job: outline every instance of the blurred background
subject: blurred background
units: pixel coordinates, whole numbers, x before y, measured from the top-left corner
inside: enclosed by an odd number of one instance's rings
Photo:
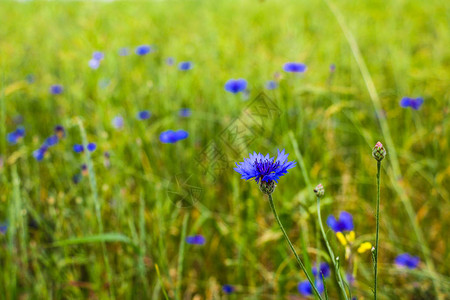
[[[388,151],[381,172],[381,210],[379,264],[379,299],[448,299],[450,294],[449,246],[450,142],[449,104],[450,100],[450,2],[433,0],[365,1],[332,0],[320,1],[118,1],[104,2],[60,1],[1,1],[0,6],[0,226],[0,294],[7,299],[304,299],[312,297],[298,285],[306,279],[284,241],[264,195],[254,181],[245,182],[232,168],[254,151],[274,155],[283,148],[298,165],[281,179],[273,195],[282,222],[308,268],[329,260],[318,232],[314,186],[323,183],[322,219],[347,211],[353,216],[355,238],[342,244],[329,226],[324,225],[354,298],[372,299],[373,274],[371,253],[359,247],[375,241],[376,162],[371,155],[372,147],[380,140]],[[330,299],[340,299],[339,291],[333,275],[325,279]],[[224,88],[229,79],[245,79],[246,87],[239,91]],[[303,63],[307,70],[289,73],[284,65],[289,62]],[[405,264],[405,252],[419,260]]]

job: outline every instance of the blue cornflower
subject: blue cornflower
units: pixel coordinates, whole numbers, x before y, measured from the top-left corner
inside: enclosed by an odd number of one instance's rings
[[[90,68],[95,70],[98,69],[99,65],[100,67],[100,60],[92,59],[90,61],[89,59],[88,65]]]
[[[351,214],[345,211],[342,211],[339,216],[339,217],[338,221],[333,215],[330,215],[327,219],[327,223],[328,225],[334,232],[351,231],[354,229],[353,218]]]
[[[150,118],[151,114],[148,110],[146,110],[138,112],[137,117],[140,120],[145,120]]]
[[[400,106],[404,108],[410,107],[415,110],[417,110],[421,107],[424,102],[424,99],[421,97],[415,98],[405,97],[403,98],[402,98],[400,102]]]
[[[297,288],[299,293],[305,296],[313,296],[314,294],[312,287],[309,281],[307,280],[306,280],[299,283]],[[324,289],[323,281],[320,279],[316,279],[315,281],[315,285],[319,293],[323,293]]]
[[[347,281],[352,285],[355,281],[355,277],[350,273],[347,273],[346,276]]]
[[[170,66],[174,65],[175,61],[176,60],[172,57],[168,57],[166,60],[166,64]]]
[[[41,161],[44,157],[46,152],[48,149],[49,148],[45,145],[42,145],[40,148],[34,151],[33,152],[33,156],[37,161]]]
[[[100,51],[95,51],[92,56],[92,60],[93,59],[100,61],[104,59],[104,53]]]
[[[420,258],[416,256],[413,256],[408,253],[404,253],[399,255],[395,258],[395,264],[399,267],[405,267],[411,269],[416,269],[420,261]]]
[[[189,236],[186,238],[186,242],[189,244],[198,245],[204,245],[206,241],[204,237],[201,235],[198,234],[193,236]]]
[[[286,72],[302,73],[306,71],[307,68],[305,64],[301,63],[293,62],[289,62],[284,64],[283,69]]]
[[[152,47],[149,45],[141,45],[136,48],[135,52],[137,55],[141,55],[142,56],[147,54],[151,52],[152,51]]]
[[[65,131],[64,127],[61,125],[57,125],[56,127],[55,125],[54,131],[58,138],[59,139],[60,139],[64,138],[66,134]]]
[[[77,184],[81,181],[81,177],[82,178],[80,173],[76,173],[78,174],[73,175],[72,180],[75,184]]]
[[[124,124],[124,119],[121,115],[117,115],[119,116],[114,117],[112,121],[112,125],[117,129],[119,129],[123,128]]]
[[[86,164],[82,164],[81,169],[81,173],[83,176],[87,176],[88,174],[88,168]]]
[[[245,91],[247,87],[247,82],[246,80],[241,78],[242,79],[231,79],[226,82],[224,87],[226,91],[227,91],[234,94]]]
[[[330,276],[330,268],[328,264],[329,263],[323,262],[321,263],[320,264],[319,269],[320,273],[318,273],[317,266],[315,266],[312,268],[312,272],[315,278],[319,277],[320,279],[322,275],[322,273],[325,278]]]
[[[163,143],[175,143],[181,140],[186,139],[189,135],[187,131],[183,130],[179,130],[175,131],[171,130],[169,130],[162,132],[160,135],[160,141]]]
[[[182,108],[181,110],[180,108],[179,115],[179,116],[184,117],[190,117],[192,113],[191,110],[192,109],[186,108]]]
[[[19,127],[14,131],[10,133],[9,132],[7,136],[7,140],[11,145],[17,144],[17,142],[25,136],[25,130],[23,127]]]
[[[63,86],[59,84],[53,84],[55,85],[51,85],[50,89],[50,93],[54,95],[62,94],[63,92]]]
[[[0,232],[1,234],[5,234],[7,230],[8,226],[8,224],[6,223],[1,223],[0,226]]]
[[[278,85],[276,81],[272,80],[268,80],[270,81],[267,81],[265,87],[267,88],[265,89],[271,90],[276,89]]]
[[[222,291],[226,294],[230,294],[234,292],[235,291],[235,287],[231,285],[227,284],[224,284],[222,287]]]
[[[95,151],[96,147],[97,147],[95,143],[89,143],[87,146],[88,151],[91,152]]]
[[[125,56],[129,55],[129,49],[125,47],[123,47],[119,49],[119,55],[121,56]]]
[[[188,61],[184,61],[186,62],[180,62],[178,65],[178,69],[182,71],[186,71],[192,69],[193,65],[192,62]]]
[[[289,154],[285,154],[284,148],[282,151],[278,150],[278,155],[277,159],[274,158],[270,158],[269,153],[265,156],[259,153],[254,152],[253,154],[249,154],[249,158],[244,158],[244,162],[236,163],[236,168],[234,168],[235,171],[242,175],[241,179],[248,180],[254,178],[257,183],[260,181],[269,182],[273,181],[278,182],[278,179],[285,174],[288,173],[287,170],[293,168],[297,163],[293,161],[288,162],[287,159]]]
[[[53,135],[47,138],[45,142],[45,145],[49,147],[53,146],[57,144],[59,140],[58,141],[58,137],[55,133],[55,135]]]
[[[84,149],[83,145],[79,144],[75,144],[74,146],[73,144],[73,148],[74,152],[79,153],[80,153],[84,151]]]

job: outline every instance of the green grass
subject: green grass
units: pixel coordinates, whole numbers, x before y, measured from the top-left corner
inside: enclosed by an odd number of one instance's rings
[[[0,294],[7,298],[79,299],[92,296],[102,299],[165,299],[190,299],[199,294],[203,299],[225,299],[220,286],[232,283],[238,290],[229,299],[275,299],[297,294],[297,283],[305,279],[279,232],[268,203],[254,183],[242,181],[232,167],[252,151],[276,153],[277,148],[285,149],[299,164],[279,181],[274,197],[279,217],[306,267],[328,259],[325,246],[317,241],[316,201],[312,188],[321,181],[327,191],[320,204],[323,219],[344,209],[354,215],[356,244],[375,240],[376,165],[370,151],[379,139],[388,151],[381,170],[381,208],[378,289],[379,299],[433,299],[450,295],[449,242],[446,237],[449,226],[450,166],[450,55],[449,4],[445,1],[255,1],[221,1],[95,2],[0,2],[0,153],[0,221],[9,221],[8,233],[0,236]],[[235,153],[220,141],[220,134],[236,117],[246,121],[246,106],[262,91],[279,107],[280,116],[263,120],[264,131],[257,134],[250,146]],[[340,270],[356,273],[352,294],[363,300],[372,298],[373,270],[370,253],[354,254],[345,261],[345,251],[331,232],[326,232],[336,255],[340,257]],[[212,140],[227,154],[224,170],[211,170],[218,178],[205,175],[197,158]],[[189,183],[203,190],[190,207],[178,206],[172,193],[176,176],[189,177]],[[67,137],[50,151],[41,163],[31,156],[59,123],[65,125]],[[224,92],[223,85],[230,78],[245,78],[249,81],[250,99]],[[411,271],[399,270],[392,264],[395,256],[406,251],[421,258],[420,268]],[[190,138],[173,145],[159,143],[159,134],[166,129],[186,129]],[[5,136],[16,128],[15,117],[21,115],[27,136],[17,146],[8,145]],[[403,96],[424,96],[425,102],[420,110],[402,109],[398,103]],[[301,77],[281,71],[287,61],[305,62],[309,70]],[[71,146],[84,140],[97,142],[98,149],[89,156],[74,153]],[[164,63],[168,56],[194,62],[194,69],[184,73]],[[93,51],[104,51],[106,57],[97,71],[90,70],[87,64]],[[182,244],[184,235],[204,234],[207,242],[204,246]],[[135,45],[154,44],[158,50],[142,58],[133,54]],[[274,72],[282,73],[277,90],[265,91],[264,82],[274,78]],[[90,173],[76,185],[71,180],[85,162]],[[330,300],[339,297],[339,289],[333,279],[326,281]],[[48,95],[49,85],[60,82],[66,89],[61,96]],[[111,120],[120,113],[126,120],[122,131],[112,128]],[[153,112],[150,121],[137,121],[135,114],[144,108]],[[178,109],[188,106],[194,112],[190,118],[178,118]],[[111,168],[104,167],[103,151],[111,152]],[[120,57],[119,48],[130,47],[130,56]],[[329,64],[336,63],[336,71],[329,82]],[[36,81],[30,85],[24,79],[32,73]],[[99,87],[103,80],[109,81],[108,87]]]

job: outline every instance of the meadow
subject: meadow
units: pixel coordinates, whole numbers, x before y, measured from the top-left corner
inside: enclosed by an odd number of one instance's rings
[[[381,164],[380,227],[378,266],[378,299],[450,299],[449,227],[450,223],[450,2],[437,0],[360,1],[338,0],[310,1],[253,0],[243,1],[168,1],[145,2],[0,1],[0,280],[0,299],[315,299],[283,237],[265,195],[253,180],[244,181],[234,168],[253,152],[274,155],[283,148],[295,164],[279,181],[272,196],[282,224],[310,275],[325,284],[329,299],[344,299],[334,275],[318,278],[311,269],[325,263],[332,264],[318,225],[315,188],[320,182],[326,190],[320,204],[323,225],[352,299],[373,299],[373,265],[371,249],[375,242],[377,186],[377,162],[372,156],[372,148],[380,140],[388,153]],[[341,232],[330,225],[330,215],[337,217],[344,211],[352,215],[351,226]],[[296,69],[289,69],[288,62],[297,62]]]

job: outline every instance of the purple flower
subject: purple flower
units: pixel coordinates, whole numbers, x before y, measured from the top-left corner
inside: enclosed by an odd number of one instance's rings
[[[313,296],[314,294],[312,287],[309,281],[307,280],[306,280],[299,283],[297,288],[299,293],[305,296]],[[319,293],[323,293],[324,289],[323,281],[320,279],[316,279],[315,281],[315,285]]]
[[[142,56],[147,54],[151,52],[152,51],[152,47],[149,45],[140,45],[142,46],[138,46],[135,51],[136,54]]]
[[[421,107],[424,102],[424,99],[421,97],[413,98],[407,97],[403,97],[400,102],[400,106],[404,108],[410,107],[415,110],[417,110]]]
[[[100,51],[95,51],[92,56],[92,59],[94,59],[98,61],[100,61],[104,59],[104,53]]]
[[[224,87],[226,91],[227,91],[234,94],[245,91],[247,87],[247,82],[246,80],[241,78],[242,79],[231,79],[226,82]]]
[[[53,135],[49,137],[48,137],[45,142],[45,144],[48,148],[49,147],[56,145],[58,142],[59,141],[57,135]]]
[[[307,68],[305,64],[301,63],[293,62],[289,62],[284,64],[283,69],[286,72],[302,73],[306,71]]]
[[[267,81],[265,87],[267,88],[265,89],[271,90],[276,89],[278,85],[276,81],[272,80],[268,80],[270,81]]]
[[[59,84],[55,84],[50,87],[50,93],[54,95],[62,94],[63,92],[63,86]]]
[[[316,266],[312,268],[312,272],[314,276],[314,277],[318,278],[317,277],[321,278],[322,275],[322,273],[325,278],[330,276],[330,268],[327,262],[322,262],[319,267],[320,274],[319,274]]]
[[[122,116],[118,115],[119,116],[114,117],[112,121],[112,125],[117,129],[122,129],[124,125],[124,120]]]
[[[342,211],[339,216],[339,217],[338,221],[333,215],[330,215],[327,219],[327,223],[328,225],[334,232],[351,231],[354,229],[353,218],[351,214],[345,211]]]
[[[54,131],[58,138],[59,139],[61,139],[65,137],[65,130],[63,126],[61,125],[57,125],[56,127],[55,125]]]
[[[33,152],[33,156],[37,161],[41,161],[44,157],[46,152],[48,149],[46,145],[43,145],[38,149],[34,151]]]
[[[1,234],[5,234],[7,230],[8,226],[8,224],[6,223],[1,223],[0,226],[0,232]]]
[[[181,140],[185,139],[189,136],[188,132],[187,132],[183,130],[179,130],[175,131],[171,130],[169,130],[162,132],[160,135],[160,141],[163,143],[175,143]]]
[[[96,145],[95,143],[89,143],[87,146],[88,151],[91,152],[95,151],[97,146]]]
[[[226,294],[230,294],[234,292],[235,291],[235,287],[231,285],[227,284],[224,284],[222,287],[222,291]]]
[[[204,237],[203,236],[198,234],[199,235],[189,236],[186,238],[186,242],[189,244],[198,245],[204,245],[206,241]]]
[[[140,120],[145,120],[150,118],[151,114],[148,110],[146,110],[138,112],[137,117]]]
[[[89,60],[88,64],[90,68],[95,70],[98,69],[99,65],[100,67],[100,61],[95,59],[90,59],[92,60]]]
[[[182,71],[186,71],[192,69],[193,65],[192,62],[188,61],[184,61],[186,62],[180,62],[178,65],[178,69]]]
[[[278,150],[278,155],[277,159],[273,158],[270,158],[269,153],[265,156],[259,153],[254,152],[253,154],[249,154],[249,158],[244,158],[244,162],[236,163],[236,168],[234,168],[235,171],[242,175],[241,179],[248,180],[254,178],[258,184],[260,180],[262,181],[269,182],[273,181],[278,182],[279,178],[289,172],[286,170],[293,168],[297,162],[292,161],[288,162],[287,159],[289,154],[285,154],[284,148],[282,151]]]
[[[166,64],[170,66],[174,65],[175,61],[176,60],[172,57],[168,57],[166,60]]]
[[[190,117],[192,113],[191,110],[192,109],[186,108],[182,108],[181,110],[180,108],[179,115],[179,116],[184,117]]]
[[[83,145],[79,144],[75,144],[74,146],[73,144],[73,148],[74,152],[79,153],[80,153],[84,151],[84,149]]]
[[[397,267],[403,268],[405,267],[409,269],[416,269],[420,261],[420,258],[416,256],[413,256],[408,253],[404,253],[399,255],[395,258],[395,263]]]
[[[7,134],[7,140],[10,144],[14,145],[18,143],[17,142],[25,136],[25,130],[23,127],[19,127],[14,131],[12,132]]]

